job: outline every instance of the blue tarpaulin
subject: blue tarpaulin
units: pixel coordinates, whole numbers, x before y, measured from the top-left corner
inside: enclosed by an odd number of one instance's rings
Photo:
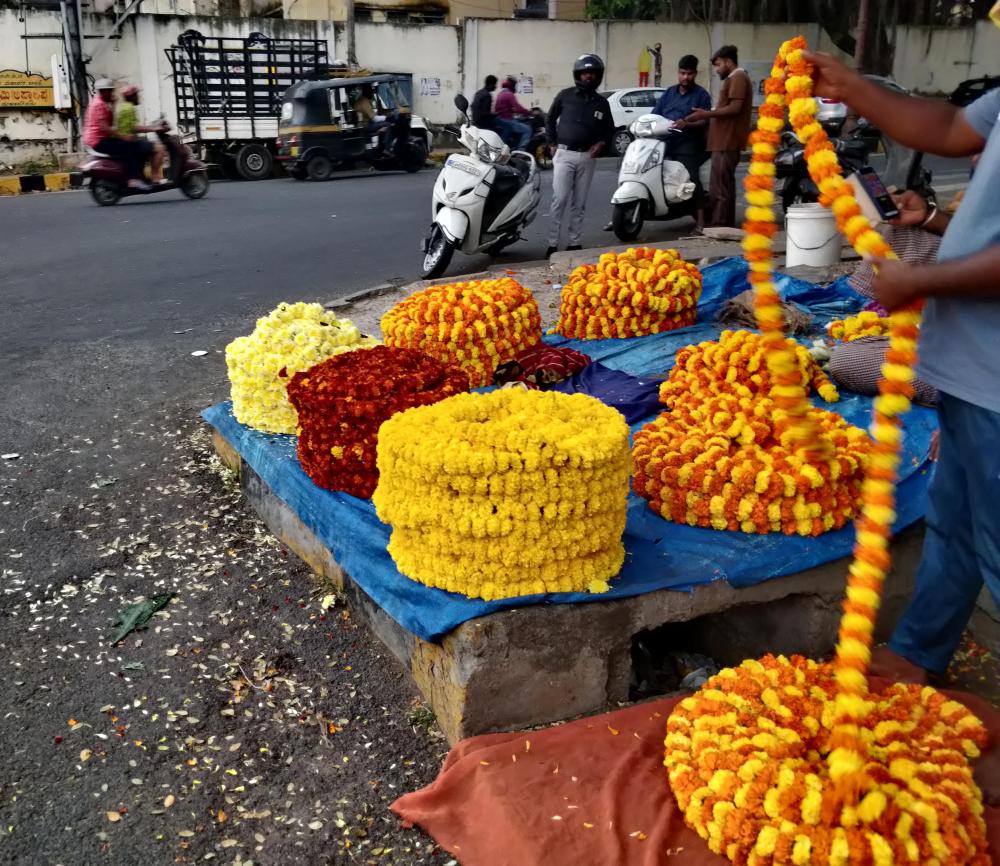
[[[237,423],[227,401],[207,409],[202,416],[217,429],[267,485],[332,552],[339,564],[365,592],[402,626],[423,639],[435,641],[464,621],[503,609],[541,603],[581,603],[628,597],[663,589],[686,590],[722,578],[742,588],[848,556],[853,544],[853,526],[812,538],[722,532],[680,525],[663,520],[638,495],[630,494],[625,540],[626,564],[605,594],[560,593],[494,601],[475,600],[417,583],[400,574],[386,549],[391,529],[378,520],[371,502],[317,487],[302,470],[295,455],[295,437],[260,433]],[[725,300],[746,289],[745,266],[738,260],[728,260],[706,268],[699,317],[705,323],[665,334],[622,340],[578,341],[547,337],[552,344],[572,346],[612,369],[643,379],[661,378],[673,363],[673,354],[678,348],[717,336],[719,328],[710,323]],[[898,491],[897,531],[923,518],[930,467],[927,457],[936,419],[935,411],[917,406],[905,418],[904,454]],[[805,305],[820,320],[844,315],[860,308],[864,301],[840,282],[824,288],[785,277],[779,285],[785,299]],[[853,424],[869,426],[871,399],[842,393],[841,401],[831,406]],[[631,426],[633,431],[656,415],[655,411]]]

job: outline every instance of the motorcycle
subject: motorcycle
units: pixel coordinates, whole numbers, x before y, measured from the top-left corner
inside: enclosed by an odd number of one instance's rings
[[[634,138],[626,150],[619,173],[618,186],[612,198],[612,227],[619,240],[627,243],[635,239],[641,230],[645,219],[670,220],[693,214],[695,185],[683,164],[666,158],[666,139],[675,133],[673,122],[654,114],[645,114],[628,127]]]
[[[546,125],[547,115],[540,107],[533,107],[530,115],[516,118],[532,126],[532,136],[525,150],[533,156],[539,168],[543,169],[551,167],[551,158],[548,147],[546,131]]]
[[[832,139],[839,160],[846,176],[866,168],[870,157],[882,142],[887,153],[887,166],[883,177],[886,183],[917,191],[926,197],[933,198],[930,171],[922,167],[922,154],[899,148],[889,140],[884,141],[879,130],[862,119],[853,130],[840,138]],[[787,130],[782,137],[782,146],[775,156],[776,179],[782,183],[777,189],[785,211],[794,204],[819,201],[819,189],[809,176],[804,146],[793,132]],[[911,162],[908,167],[897,167],[896,163],[907,159]]]
[[[530,154],[520,151],[511,152],[495,132],[474,127],[468,119],[468,100],[459,93],[453,101],[466,120],[457,134],[461,144],[468,149],[470,155],[456,154],[449,156],[435,182],[432,200],[432,222],[429,234],[422,244],[424,255],[422,274],[427,279],[439,276],[447,269],[456,248],[469,255],[485,251],[493,255],[520,238],[522,230],[534,220],[541,197],[541,179],[535,160]]]
[[[83,177],[89,181],[88,185],[93,199],[99,206],[112,206],[122,198],[137,195],[148,195],[178,189],[189,199],[199,199],[204,197],[209,190],[208,166],[193,156],[191,150],[175,135],[169,134],[166,123],[155,133],[166,149],[169,159],[168,181],[143,190],[129,187],[127,172],[122,162],[88,148],[88,157],[80,166]]]

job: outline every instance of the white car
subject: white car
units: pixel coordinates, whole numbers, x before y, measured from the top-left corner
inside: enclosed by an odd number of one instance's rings
[[[601,92],[609,102],[615,127],[615,131],[612,142],[612,153],[616,156],[622,157],[633,139],[627,128],[642,115],[650,113],[661,95],[665,92],[666,88],[635,87]]]

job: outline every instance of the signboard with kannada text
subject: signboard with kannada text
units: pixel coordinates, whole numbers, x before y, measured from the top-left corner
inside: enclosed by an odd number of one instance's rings
[[[36,74],[31,74],[14,70],[1,70],[0,75],[0,108],[54,108],[52,79]]]

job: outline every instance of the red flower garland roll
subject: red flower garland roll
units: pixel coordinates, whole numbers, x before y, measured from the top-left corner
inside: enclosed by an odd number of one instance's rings
[[[335,356],[293,377],[288,386],[289,400],[298,413],[298,438],[297,454],[304,471],[318,486],[331,490],[340,490],[361,498],[370,498],[377,484],[376,451],[378,430],[382,423],[396,413],[417,406],[427,405],[468,390],[468,376],[457,366],[443,363],[413,349],[376,346],[369,349]]]

